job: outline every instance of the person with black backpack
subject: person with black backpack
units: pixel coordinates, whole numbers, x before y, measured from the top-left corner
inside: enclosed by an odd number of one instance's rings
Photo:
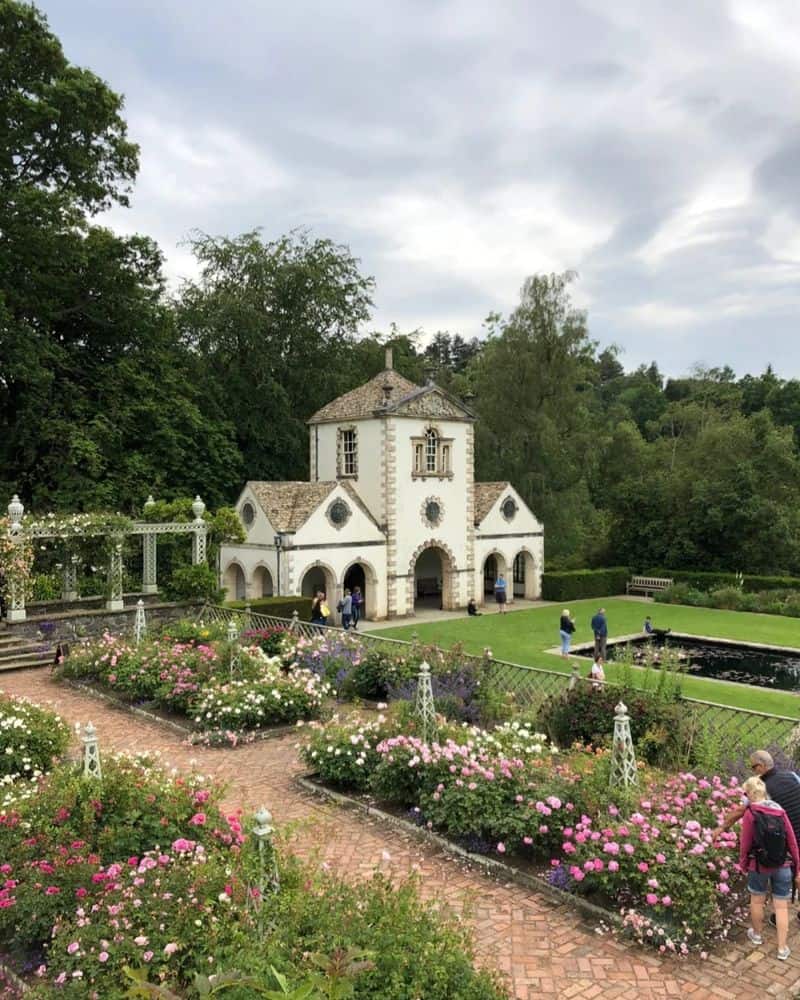
[[[767,788],[760,777],[752,776],[741,787],[748,801],[742,819],[739,849],[739,865],[741,870],[748,873],[751,925],[747,932],[748,939],[755,946],[763,943],[764,904],[767,891],[771,892],[776,919],[778,959],[784,961],[790,956],[790,950],[787,944],[789,915],[789,902],[792,896],[793,882],[800,882],[800,854],[795,834],[786,812],[780,805],[767,796]]]

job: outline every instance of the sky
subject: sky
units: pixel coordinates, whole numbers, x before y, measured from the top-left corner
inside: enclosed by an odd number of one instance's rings
[[[588,312],[590,335],[603,346],[617,344],[626,369],[655,359],[664,373],[679,376],[698,364],[758,373],[769,363],[784,377],[800,377],[800,3],[793,0],[393,0],[392,4],[350,0],[225,0],[37,0],[73,63],[88,66],[125,96],[130,137],[141,145],[141,167],[130,209],[114,208],[105,219],[117,232],[144,232],[159,241],[173,284],[198,273],[184,241],[192,229],[229,236],[260,227],[268,240],[300,227],[349,247],[376,282],[371,330],[444,331],[480,337],[487,314],[513,310],[526,275],[575,269],[574,301]]]

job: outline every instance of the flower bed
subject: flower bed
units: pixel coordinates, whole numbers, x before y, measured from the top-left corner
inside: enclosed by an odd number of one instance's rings
[[[442,833],[469,850],[501,856],[533,869],[554,886],[589,897],[620,916],[624,925],[641,941],[678,954],[705,950],[716,940],[727,937],[737,920],[745,888],[731,879],[736,866],[735,835],[723,836],[718,847],[711,840],[721,814],[741,798],[737,779],[700,778],[688,773],[670,777],[640,765],[639,792],[613,795],[608,792],[609,751],[577,745],[567,753],[556,753],[544,738],[516,722],[487,733],[465,727],[443,728],[438,740],[427,745],[410,731],[399,731],[386,717],[371,723],[356,719],[314,727],[300,755],[324,782],[340,788],[369,793],[393,807],[409,810],[416,822]]]
[[[18,779],[10,788],[8,805],[0,811],[0,940],[13,967],[28,977],[31,997],[94,997],[117,1000],[130,995],[136,980],[164,997],[194,997],[212,975],[229,984],[233,996],[281,995],[404,998],[423,995],[430,1000],[500,1000],[505,995],[490,975],[473,970],[469,942],[462,931],[419,902],[412,880],[396,888],[380,876],[353,888],[320,868],[303,864],[265,842],[265,868],[260,867],[258,845],[246,835],[240,815],[220,810],[221,787],[196,774],[178,778],[149,757],[104,757],[102,780],[84,778],[77,767],[60,765],[33,785]]]
[[[258,645],[232,644],[211,638],[214,632],[197,626],[193,631],[183,626],[169,630],[182,636],[179,642],[170,634],[137,645],[107,633],[98,641],[78,647],[57,667],[57,676],[91,682],[133,704],[147,704],[185,718],[200,729],[194,738],[207,743],[236,743],[258,729],[317,717],[332,689],[319,675],[299,666],[288,668],[280,657],[269,657]]]

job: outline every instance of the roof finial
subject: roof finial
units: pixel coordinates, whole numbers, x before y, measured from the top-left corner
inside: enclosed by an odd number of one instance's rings
[[[391,346],[387,346],[385,349],[385,370],[393,370],[393,351]]]

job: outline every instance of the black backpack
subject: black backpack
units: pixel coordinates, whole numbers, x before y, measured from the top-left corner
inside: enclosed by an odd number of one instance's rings
[[[750,853],[756,863],[756,869],[782,867],[787,857],[787,845],[783,814],[768,813],[761,810],[752,809],[753,825],[753,841]]]

